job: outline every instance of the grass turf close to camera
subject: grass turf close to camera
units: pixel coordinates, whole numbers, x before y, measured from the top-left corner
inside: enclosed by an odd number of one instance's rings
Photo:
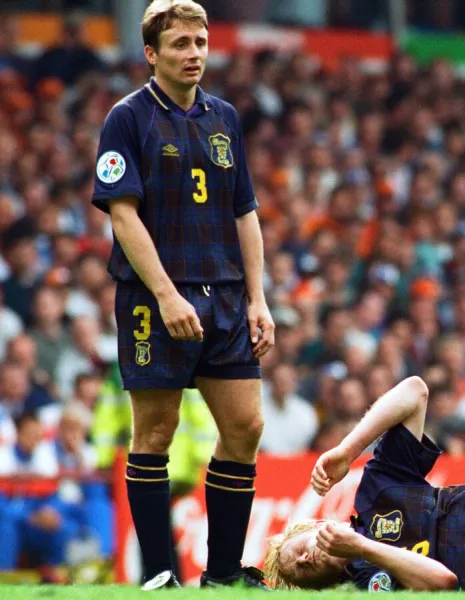
[[[223,600],[264,600],[264,592],[259,590],[237,589],[213,590],[200,590],[192,588],[185,588],[181,590],[170,590],[154,592],[142,592],[138,587],[117,585],[93,586],[35,586],[23,585],[19,586],[3,585],[0,588],[0,599],[5,600],[122,600],[135,600],[153,598],[159,600],[210,599],[217,598]],[[318,600],[356,600],[360,595],[360,591],[343,591],[335,589],[330,591],[318,592],[287,592],[283,591],[277,592],[276,600],[301,600],[317,595]],[[443,600],[451,598],[450,594],[444,592],[424,593],[415,593],[412,597],[412,592],[395,592],[395,600]],[[465,600],[465,593],[454,593],[454,599]]]

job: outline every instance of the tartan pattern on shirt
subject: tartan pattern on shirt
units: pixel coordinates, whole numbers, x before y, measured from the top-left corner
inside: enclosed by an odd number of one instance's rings
[[[421,487],[395,487],[385,490],[381,494],[373,509],[358,516],[353,522],[353,526],[356,531],[371,539],[375,539],[369,530],[375,514],[386,514],[397,509],[403,513],[404,521],[402,534],[399,540],[394,542],[382,542],[411,550],[415,545],[426,540],[429,544],[428,556],[437,560],[456,574],[459,580],[459,587],[465,590],[465,485],[436,488],[427,486]],[[347,573],[355,580],[358,572],[362,566],[354,564]]]
[[[430,486],[401,486],[388,488],[379,494],[374,506],[371,510],[366,511],[357,518],[357,526],[363,526],[366,536],[377,541],[371,530],[373,522],[377,515],[386,515],[394,511],[401,511],[403,523],[401,534],[398,540],[384,542],[399,547],[406,547],[410,550],[417,544],[426,540],[430,546],[429,556],[434,558],[436,545],[436,520],[437,516],[436,505],[436,500],[438,493],[438,489]]]
[[[444,487],[439,489],[438,508],[436,558],[458,576],[460,588],[465,589],[465,485]]]
[[[157,109],[156,124],[151,136],[153,145],[157,148],[162,138],[163,145],[172,144],[180,150],[181,156],[175,157],[161,155],[159,172],[153,174],[153,184],[147,186],[146,197],[140,214],[144,223],[155,242],[162,264],[172,280],[178,282],[203,282],[208,283],[239,280],[243,279],[243,269],[233,205],[233,191],[236,168],[225,169],[214,164],[208,155],[209,145],[208,137],[214,133],[228,134],[223,121],[213,109],[194,121]],[[193,196],[197,189],[197,181],[192,175],[192,169],[200,169],[205,173],[208,196],[207,202],[201,204],[194,202]]]
[[[254,197],[244,198],[238,207],[236,186],[239,168],[246,169],[245,159],[240,157],[240,134],[232,118],[232,109],[225,115],[224,103],[218,99],[202,94],[208,101],[194,116],[179,115],[175,110],[167,110],[144,89],[131,99],[134,112],[138,101],[151,102],[150,111],[145,118],[146,133],[139,132],[140,173],[143,189],[139,215],[154,242],[161,261],[171,281],[182,283],[212,283],[244,280],[244,269],[235,219],[253,210],[259,205]],[[116,238],[108,269],[115,280],[136,281],[137,277]],[[225,168],[213,162],[211,137],[220,134],[229,138],[233,157],[232,166]],[[200,170],[205,174],[205,188],[209,194],[205,203],[196,202],[193,194],[201,194],[204,188],[203,183],[195,174]],[[96,195],[93,202],[105,210],[105,201],[101,195]],[[174,147],[177,152],[167,153],[166,147]]]
[[[172,339],[161,318],[156,300],[146,287],[141,284],[118,282],[116,297],[116,315],[118,327],[118,348],[120,369],[125,389],[146,389],[157,388],[180,389],[193,386],[193,377],[200,376],[231,379],[260,378],[259,361],[254,357],[246,315],[246,303],[244,282],[226,283],[211,287],[207,296],[202,285],[178,285],[178,290],[195,308],[204,329],[204,339],[202,343]],[[146,342],[149,346],[149,362],[142,366],[136,363],[137,341],[133,333],[140,328],[140,317],[134,316],[133,311],[136,306],[147,306],[151,312],[151,323],[150,336]]]

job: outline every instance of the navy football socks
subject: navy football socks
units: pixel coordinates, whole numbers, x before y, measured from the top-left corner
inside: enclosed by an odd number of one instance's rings
[[[254,480],[256,473],[255,465],[244,464],[231,461],[220,461],[212,458],[207,471],[206,482],[206,501],[208,517],[208,554],[207,571],[209,576],[216,579],[220,579],[237,573],[241,567],[241,560],[255,491],[254,486]]]
[[[167,469],[168,457],[160,455],[129,453],[126,472],[127,492],[132,515],[141,550],[144,567],[144,582],[148,581],[164,570],[172,570],[171,557],[170,512],[170,497],[168,473]]]

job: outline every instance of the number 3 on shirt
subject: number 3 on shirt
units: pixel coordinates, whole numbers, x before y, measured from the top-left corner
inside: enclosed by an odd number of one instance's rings
[[[193,198],[196,203],[202,204],[206,202],[208,198],[208,193],[206,185],[206,175],[204,169],[192,169],[191,173],[192,177],[196,182],[197,187],[197,191],[193,193]]]

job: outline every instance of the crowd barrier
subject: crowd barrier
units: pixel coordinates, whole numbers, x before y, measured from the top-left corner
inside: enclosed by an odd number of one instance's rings
[[[280,458],[263,455],[259,457],[255,499],[244,554],[244,563],[260,567],[263,563],[267,538],[283,529],[288,522],[312,517],[345,520],[353,513],[354,497],[367,457],[362,458],[355,462],[346,478],[323,499],[313,492],[310,485],[310,475],[318,455],[309,453],[289,458]],[[204,487],[202,483],[193,493],[177,501],[173,508],[173,521],[183,577],[186,583],[198,584],[200,574],[206,563],[207,520],[204,497]],[[115,489],[117,547],[116,564],[116,575],[119,582],[138,582],[141,574],[139,550],[126,496],[126,488],[124,479],[125,457],[120,455],[116,464],[114,481]],[[441,456],[428,479],[433,486],[464,484],[465,474],[465,457],[456,457]]]

